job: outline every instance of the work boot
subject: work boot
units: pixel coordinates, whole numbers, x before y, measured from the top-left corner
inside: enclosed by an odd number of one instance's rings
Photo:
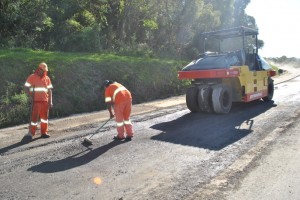
[[[118,136],[114,136],[113,139],[114,140],[119,141],[121,141],[125,138],[119,138]]]
[[[43,134],[41,134],[41,138],[49,138],[51,136],[49,134],[45,133]]]
[[[125,139],[125,141],[131,141],[132,140],[132,136],[127,136]]]

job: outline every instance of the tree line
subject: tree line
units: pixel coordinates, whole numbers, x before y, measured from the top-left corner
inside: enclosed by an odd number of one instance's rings
[[[201,48],[201,33],[206,31],[239,26],[244,26],[256,28],[255,19],[245,13],[245,9],[251,0],[0,0],[0,48],[7,48],[20,47],[52,51],[85,52],[98,52],[105,51],[138,53],[139,51],[158,54],[162,55],[166,54],[176,56],[195,56]]]

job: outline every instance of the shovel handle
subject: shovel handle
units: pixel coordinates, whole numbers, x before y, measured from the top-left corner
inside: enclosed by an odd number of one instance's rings
[[[109,118],[109,119],[103,123],[101,127],[98,128],[96,132],[98,132],[107,122],[108,124],[108,120],[109,122],[112,118]]]
[[[89,139],[93,137],[93,135],[95,135],[106,123],[112,119],[113,118],[110,118],[102,124],[101,127],[98,128],[89,138]]]

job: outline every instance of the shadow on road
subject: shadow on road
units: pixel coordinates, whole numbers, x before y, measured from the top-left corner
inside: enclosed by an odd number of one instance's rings
[[[35,141],[39,139],[41,139],[41,137],[35,138],[30,141],[28,141],[24,136],[21,141],[17,143],[11,145],[0,149],[0,155],[13,149],[20,147],[24,145]]]
[[[28,171],[44,173],[53,173],[57,172],[64,171],[80,166],[88,163],[95,159],[109,150],[121,144],[123,144],[126,142],[117,141],[113,141],[105,145],[95,149],[88,148],[85,150],[76,154],[60,160],[54,161],[47,161],[40,164],[32,167],[28,169]],[[79,157],[80,154],[84,154],[80,156]],[[88,151],[88,153],[84,152]]]
[[[151,139],[184,145],[191,146],[213,150],[219,150],[239,140],[252,132],[252,127],[255,122],[252,118],[263,113],[271,108],[276,106],[273,101],[268,102],[258,101],[248,103],[236,103],[234,104],[230,113],[225,115],[197,113],[189,113],[175,120],[154,125],[150,128],[163,131],[161,133],[151,138]]]

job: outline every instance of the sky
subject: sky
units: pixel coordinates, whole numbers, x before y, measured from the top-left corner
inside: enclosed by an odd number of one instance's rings
[[[258,52],[264,57],[279,57],[283,56],[300,58],[300,0],[251,0],[251,1],[246,8],[246,13],[251,16],[255,18],[259,33],[258,38],[264,41],[264,47]]]

